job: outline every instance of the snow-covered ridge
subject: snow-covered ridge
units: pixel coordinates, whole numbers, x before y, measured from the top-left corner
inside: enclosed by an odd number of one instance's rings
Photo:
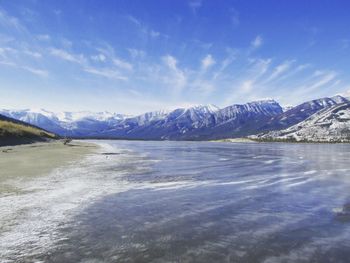
[[[62,135],[84,135],[86,131],[93,130],[97,131],[102,130],[123,120],[129,116],[107,112],[90,112],[86,111],[76,112],[53,112],[42,109],[8,110],[4,109],[0,110],[0,114],[9,117],[23,121],[56,133]]]
[[[91,112],[87,111],[75,112],[52,112],[42,109],[10,110],[0,110],[0,114],[29,123],[64,136],[114,138],[139,139],[199,140],[243,137],[260,133],[266,131],[274,131],[287,129],[305,121],[315,114],[331,107],[350,102],[342,96],[335,96],[330,98],[323,98],[309,101],[288,109],[284,109],[275,101],[271,99],[255,101],[244,104],[234,104],[221,109],[213,104],[197,105],[170,110],[162,110],[149,112],[135,116],[129,116],[108,112]]]
[[[324,108],[303,121],[286,129],[278,131],[272,131],[268,133],[255,136],[251,136],[258,139],[277,140],[304,141],[319,142],[350,142],[350,105],[349,101],[344,103],[336,104],[330,107]]]
[[[88,111],[70,112],[65,111],[63,112],[56,112],[48,111],[44,109],[32,109],[14,110],[10,110],[2,109],[0,112],[5,115],[9,115],[23,117],[25,116],[28,120],[37,118],[38,116],[42,116],[46,117],[50,119],[54,119],[63,122],[71,122],[78,121],[84,119],[94,119],[102,121],[107,120],[112,118],[117,119],[124,119],[127,115],[118,114],[105,111],[106,112],[92,112]]]

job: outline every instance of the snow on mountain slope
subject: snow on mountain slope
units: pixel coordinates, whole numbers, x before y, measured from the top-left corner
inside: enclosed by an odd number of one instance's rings
[[[100,131],[111,127],[125,118],[124,115],[105,112],[91,113],[93,112],[62,112],[56,113],[41,109],[27,109],[23,110],[0,110],[0,113],[5,116],[29,123],[36,126],[40,127],[63,136],[83,136],[93,132]]]
[[[162,115],[161,116],[146,123],[138,121],[144,118],[145,114],[134,118],[126,119],[110,130],[103,132],[101,136],[124,138],[161,139],[172,139],[176,140],[191,139],[205,139],[212,138],[216,136],[221,137],[233,136],[238,132],[241,134],[251,134],[243,126],[251,123],[253,119],[264,118],[268,118],[282,112],[282,109],[277,102],[270,100],[264,101],[253,102],[241,105],[234,105],[221,109],[213,105],[200,105],[187,108],[180,108]]]
[[[263,132],[285,129],[302,122],[321,110],[350,101],[340,96],[309,101],[301,104],[286,111],[274,100],[265,100],[233,105],[221,109],[213,105],[199,105],[186,108],[181,108],[171,111],[165,110],[150,112],[133,117],[107,112],[64,112],[56,113],[44,110],[22,110],[18,111],[0,110],[0,114],[32,124],[63,136],[87,137],[141,139],[197,140],[216,139],[242,137]]]
[[[193,131],[195,132],[189,135],[194,139],[213,139],[232,138],[246,136],[252,134],[256,134],[257,132],[258,123],[265,122],[274,116],[282,113],[282,108],[275,100],[264,100],[262,101],[256,101],[241,105],[239,104],[232,105],[219,110],[205,120],[205,126],[200,129],[200,131]]]
[[[263,101],[256,101],[241,105],[237,104],[226,107],[216,112],[215,117],[216,124],[222,124],[226,122],[226,121],[230,121],[235,120],[239,118],[243,118],[256,115],[273,116],[282,113],[282,109],[280,105],[276,101],[272,100],[267,100]]]
[[[324,142],[341,142],[350,141],[350,102],[344,102],[346,103],[337,104],[319,111],[304,121],[286,129],[279,131],[272,131],[266,134],[254,136],[251,138],[270,140],[282,140],[301,141]]]
[[[305,102],[271,118],[270,120],[266,121],[260,123],[260,127],[257,127],[257,130],[261,132],[263,131],[280,130],[294,125],[306,119],[315,113],[322,109],[331,107],[337,104],[348,102],[346,98],[339,96],[335,96],[330,98],[323,98]]]
[[[113,128],[102,133],[100,136],[128,138],[157,139],[163,139],[167,136],[171,136],[173,134],[182,134],[191,129],[196,128],[201,124],[203,120],[210,116],[219,109],[219,108],[214,105],[197,105],[192,107],[176,109],[172,111],[159,111],[146,113],[132,118],[127,118],[118,124]]]

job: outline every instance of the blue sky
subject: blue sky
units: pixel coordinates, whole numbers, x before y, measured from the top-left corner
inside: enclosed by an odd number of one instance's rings
[[[131,114],[136,114],[148,111],[211,103],[221,107],[236,103],[240,103],[267,98],[272,98],[284,105],[294,105],[310,99],[344,93],[350,91],[350,77],[348,73],[350,66],[350,1],[331,0],[282,1],[278,0],[253,1],[195,0],[120,0],[116,1],[80,0],[50,0],[0,1],[0,108],[43,108],[54,111],[75,110],[109,111]]]

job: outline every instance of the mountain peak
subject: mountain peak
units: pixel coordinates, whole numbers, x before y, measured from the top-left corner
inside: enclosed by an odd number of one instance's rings
[[[342,103],[348,102],[350,101],[346,98],[340,95],[336,95],[336,96],[331,97],[331,99],[339,104]]]
[[[279,103],[274,100],[275,99],[268,98],[266,99],[264,99],[252,101],[247,103],[248,104],[261,104],[259,105],[264,104],[277,104]]]
[[[198,104],[196,105],[195,105],[185,108],[185,110],[190,110],[192,109],[198,111],[209,113],[213,113],[219,110],[220,108],[213,104],[208,104],[204,105],[202,104]]]

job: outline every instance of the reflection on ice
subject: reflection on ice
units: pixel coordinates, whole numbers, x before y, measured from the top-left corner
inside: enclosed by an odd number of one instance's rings
[[[104,155],[95,155],[84,161],[54,172],[50,176],[25,184],[16,181],[17,185],[27,191],[22,196],[2,196],[0,220],[2,224],[0,239],[2,256],[9,260],[56,262],[282,262],[329,262],[329,258],[336,262],[345,262],[350,256],[350,224],[337,218],[341,213],[346,214],[350,195],[348,190],[350,185],[348,157],[350,150],[350,145],[284,144],[264,144],[184,142],[143,142],[109,141],[102,142]]]

